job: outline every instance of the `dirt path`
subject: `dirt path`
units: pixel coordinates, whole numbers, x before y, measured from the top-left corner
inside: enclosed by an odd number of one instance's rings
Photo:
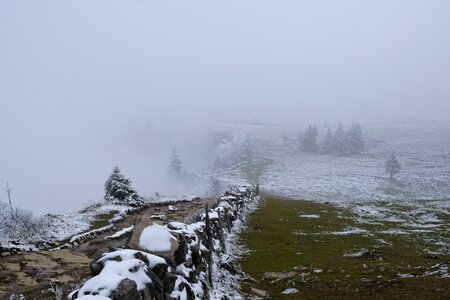
[[[92,259],[113,248],[125,247],[128,236],[116,239],[104,239],[120,230],[136,223],[142,215],[159,215],[164,214],[168,217],[166,223],[171,221],[188,222],[194,221],[197,216],[204,211],[205,205],[214,206],[218,201],[214,199],[199,199],[188,202],[181,202],[172,205],[179,210],[172,212],[168,209],[168,205],[149,207],[135,214],[129,216],[122,221],[115,224],[116,229],[102,234],[71,250],[47,251],[42,251],[31,253],[21,253],[16,255],[0,258],[0,299],[7,299],[12,294],[22,294],[28,299],[57,299],[56,295],[61,291],[65,295],[80,285],[84,280],[90,276],[89,263]]]

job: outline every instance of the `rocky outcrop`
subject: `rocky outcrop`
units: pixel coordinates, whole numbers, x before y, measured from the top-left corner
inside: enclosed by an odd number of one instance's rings
[[[222,268],[231,273],[237,272],[232,262],[226,259],[226,249],[224,241],[226,234],[232,231],[233,222],[237,219],[245,204],[253,201],[256,196],[256,187],[247,186],[242,188],[230,191],[220,198],[215,208],[211,209],[206,207],[204,213],[199,215],[196,221],[190,224],[178,222],[171,222],[164,225],[148,217],[144,216],[135,224],[134,231],[127,245],[131,249],[120,249],[104,254],[90,262],[91,275],[95,276],[88,280],[81,288],[70,295],[68,299],[78,299],[86,295],[107,297],[118,300],[151,299],[165,300],[176,299],[210,299],[210,291],[213,286],[214,269]]]

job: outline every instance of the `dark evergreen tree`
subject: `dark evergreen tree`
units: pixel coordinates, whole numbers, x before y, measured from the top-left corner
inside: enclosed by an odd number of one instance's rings
[[[303,149],[303,143],[304,137],[305,137],[303,132],[299,132],[297,135],[297,139],[300,151],[301,150]]]
[[[317,141],[318,131],[316,126],[309,125],[309,126],[305,132],[304,137],[302,142],[303,148],[304,151],[309,152],[311,153],[316,152],[317,148],[316,139]]]
[[[397,159],[396,153],[394,152],[392,152],[389,157],[387,161],[385,163],[385,172],[389,174],[390,175],[390,179],[393,179],[394,175],[398,174],[400,171],[401,167],[399,162]]]
[[[120,169],[116,166],[106,182],[105,183],[105,200],[112,202],[116,201],[119,202],[134,206],[143,205],[143,200],[131,186],[131,179],[127,178],[122,174]]]
[[[333,143],[334,141],[332,132],[330,128],[328,128],[326,133],[323,139],[321,146],[321,153],[325,154],[329,154],[333,153]]]
[[[352,124],[346,135],[345,144],[345,150],[353,154],[358,153],[360,153],[364,148],[364,141],[361,126],[357,122]]]
[[[172,154],[170,159],[169,168],[169,175],[176,179],[180,179],[182,176],[183,170],[183,166],[179,156],[178,155],[176,151],[176,150],[175,146],[172,150]]]
[[[222,191],[222,186],[219,180],[215,177],[211,177],[210,179],[209,194],[210,197],[218,197],[221,195]]]
[[[250,137],[248,133],[246,133],[246,135],[245,139],[240,147],[240,149],[238,149],[239,153],[239,161],[241,162],[245,161],[246,162],[251,162],[253,157],[253,152]]]
[[[333,152],[338,154],[341,155],[345,152],[345,135],[343,127],[341,123],[340,122],[334,134],[333,143]]]

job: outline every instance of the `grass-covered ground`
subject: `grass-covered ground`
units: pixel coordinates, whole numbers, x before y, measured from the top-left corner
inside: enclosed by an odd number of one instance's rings
[[[448,211],[438,215],[428,215],[426,210],[416,211],[410,209],[405,205],[376,202],[371,205],[380,208],[388,207],[391,214],[396,211],[403,218],[391,216],[387,221],[380,218],[375,219],[369,210],[365,219],[364,213],[328,204],[306,201],[289,200],[267,197],[260,208],[249,218],[248,229],[241,236],[241,242],[249,251],[239,262],[244,272],[254,279],[242,282],[243,290],[252,294],[251,287],[267,291],[276,299],[450,299],[450,276],[448,272],[450,258],[448,244],[450,237],[448,226],[450,220]],[[286,295],[280,293],[290,287],[298,289],[298,293]],[[416,221],[420,218],[421,222],[411,222],[408,217]],[[270,274],[266,272],[276,272],[281,274]]]

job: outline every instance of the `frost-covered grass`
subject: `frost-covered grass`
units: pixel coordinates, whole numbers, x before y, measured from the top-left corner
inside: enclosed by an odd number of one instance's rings
[[[25,250],[35,250],[49,247],[49,243],[63,242],[80,233],[109,225],[111,221],[124,215],[130,207],[125,205],[112,204],[103,202],[92,203],[82,210],[78,212],[55,214],[48,214],[37,218],[33,217],[31,212],[27,212],[25,219],[28,225],[24,227],[17,226],[15,220],[10,218],[10,211],[8,207],[4,208],[0,210],[0,215],[4,215],[3,223],[0,227],[0,246],[7,248],[15,247]]]
[[[250,286],[269,291],[277,299],[288,288],[298,288],[299,294],[285,295],[282,299],[298,299],[299,295],[306,299],[317,299],[328,298],[332,295],[337,298],[354,299],[366,298],[375,299],[447,299],[450,295],[448,287],[448,270],[450,255],[449,211],[444,209],[434,213],[439,204],[428,212],[419,204],[420,210],[415,210],[414,206],[397,204],[387,205],[377,202],[368,208],[364,208],[364,213],[344,207],[316,202],[269,198],[263,204],[260,209],[252,214],[246,230],[241,236],[241,243],[249,250],[240,261],[243,270],[257,281],[244,281],[242,285],[244,291],[251,293]],[[294,275],[285,280],[264,279],[266,272],[277,272]],[[301,218],[300,214],[319,215],[321,218]],[[418,231],[415,223],[425,225],[426,231]],[[427,226],[440,224],[440,227]],[[380,216],[382,211],[386,217]],[[401,232],[406,234],[395,234]]]
[[[303,129],[290,127],[262,126],[229,126],[228,130],[244,130],[250,133],[255,151],[256,164],[239,168],[219,175],[220,179],[232,182],[247,181],[260,183],[263,190],[268,193],[291,198],[338,202],[347,201],[395,200],[414,199],[439,199],[450,198],[450,122],[396,122],[392,123],[362,124],[367,149],[358,155],[330,155],[308,154],[300,151],[296,136]],[[388,175],[384,173],[384,162],[392,151],[396,152],[402,167],[400,174],[394,181],[390,181]],[[263,162],[263,169],[255,173],[255,167]],[[321,129],[322,136],[326,129]]]

